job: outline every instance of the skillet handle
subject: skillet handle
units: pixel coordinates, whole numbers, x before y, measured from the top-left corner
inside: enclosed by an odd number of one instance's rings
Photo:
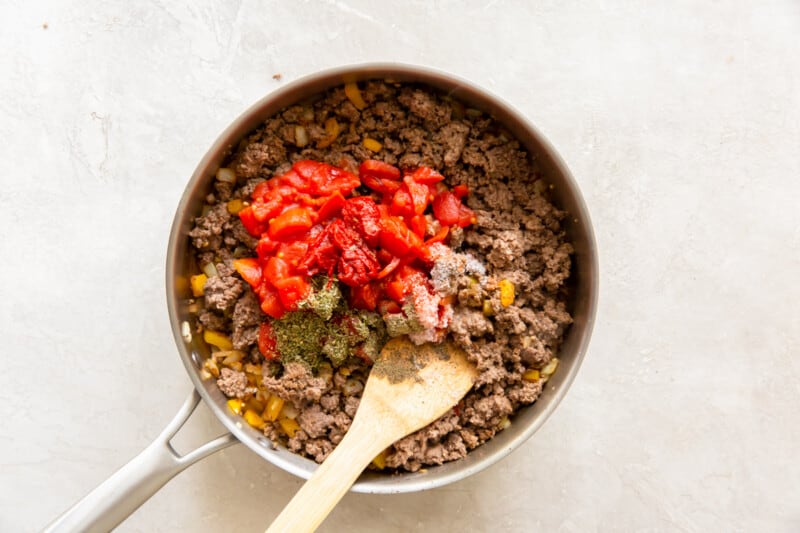
[[[199,394],[194,389],[177,414],[156,439],[145,449],[44,529],[44,533],[105,532],[112,530],[176,475],[199,460],[238,441],[232,434],[228,433],[213,440],[182,456],[173,447],[170,442],[196,408],[200,400]]]

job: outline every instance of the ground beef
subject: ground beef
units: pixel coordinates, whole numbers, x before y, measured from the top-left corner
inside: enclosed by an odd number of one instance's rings
[[[204,307],[197,316],[198,326],[230,334],[234,347],[247,353],[251,364],[261,365],[261,389],[286,401],[297,412],[292,414],[300,429],[288,437],[277,421],[266,424],[265,436],[319,462],[325,459],[347,431],[356,412],[369,368],[359,361],[348,361],[341,369],[320,368],[316,373],[299,363],[264,362],[257,348],[258,329],[264,318],[255,295],[230,267],[232,260],[258,244],[225,206],[230,197],[246,200],[259,182],[286,171],[299,159],[317,159],[355,172],[363,159],[374,158],[405,168],[428,164],[446,176],[446,185],[466,184],[471,192],[465,201],[475,212],[479,222],[470,228],[451,231],[447,242],[456,253],[440,260],[431,272],[435,287],[455,300],[448,335],[465,350],[480,372],[473,390],[453,409],[427,427],[398,441],[386,452],[387,467],[411,471],[463,457],[501,429],[516,410],[537,400],[544,381],[526,381],[520,376],[529,369],[542,369],[557,354],[571,318],[566,305],[573,250],[561,225],[566,215],[548,199],[546,185],[535,164],[535,154],[527,154],[516,140],[489,117],[423,86],[373,81],[362,85],[362,96],[368,107],[359,111],[338,87],[307,104],[291,106],[269,119],[236,147],[227,164],[238,174],[236,187],[216,181],[203,215],[196,218],[190,234],[199,266],[214,261],[219,275],[206,281]],[[217,383],[229,397],[246,398],[254,392],[245,373],[223,368]],[[330,118],[336,118],[341,130],[333,144],[321,150],[316,145],[328,136],[323,124]],[[500,280],[512,281],[517,295],[512,305],[502,306],[497,292]],[[304,126],[310,141],[303,149],[295,145],[296,126]],[[366,136],[382,142],[382,150],[373,154],[362,145]],[[437,221],[429,219],[428,236],[440,229]]]
[[[217,380],[217,384],[221,391],[229,397],[242,398],[255,392],[256,388],[249,387],[246,375],[240,371],[235,371],[228,368],[223,368],[220,372],[220,376]]]

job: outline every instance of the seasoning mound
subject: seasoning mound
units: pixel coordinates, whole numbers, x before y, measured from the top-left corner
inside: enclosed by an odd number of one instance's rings
[[[440,342],[447,338],[465,350],[480,372],[476,386],[459,404],[434,423],[396,443],[373,462],[375,468],[411,470],[460,458],[512,422],[515,410],[536,400],[559,361],[555,358],[571,318],[566,307],[572,252],[561,223],[566,215],[548,200],[548,187],[528,154],[493,119],[423,86],[371,82],[330,90],[312,104],[290,107],[269,119],[241,143],[219,174],[190,235],[203,278],[192,279],[198,326],[214,351],[203,369],[207,378],[215,377],[236,411],[275,442],[322,462],[348,429],[372,364],[387,338],[405,333],[416,342]],[[315,172],[309,160],[340,169],[338,186],[330,188],[322,178],[301,197],[294,196],[291,214],[254,212],[268,187],[282,176]],[[305,262],[309,249],[280,239],[305,232],[329,247]],[[312,203],[325,196],[337,222],[315,219],[323,207]],[[273,278],[261,289],[269,258],[282,259],[271,264]],[[272,250],[262,235],[280,243]],[[368,201],[369,197],[379,210],[377,220]]]

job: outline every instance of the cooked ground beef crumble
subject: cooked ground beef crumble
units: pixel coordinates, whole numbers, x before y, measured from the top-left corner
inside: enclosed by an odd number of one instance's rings
[[[449,247],[477,259],[485,273],[470,267],[454,278],[432,272],[434,285],[438,279],[455,298],[455,310],[448,336],[465,350],[480,372],[475,386],[458,405],[430,425],[392,445],[384,457],[386,468],[412,471],[458,459],[500,431],[516,410],[537,400],[547,376],[530,380],[531,371],[546,368],[558,351],[571,318],[566,306],[572,249],[561,223],[566,215],[549,201],[532,157],[491,118],[423,86],[372,81],[362,85],[361,94],[367,106],[359,112],[340,87],[329,91],[311,104],[290,107],[271,118],[241,142],[226,164],[236,173],[236,184],[216,180],[205,210],[190,233],[198,265],[214,264],[217,274],[205,283],[203,304],[197,315],[198,327],[228,334],[235,349],[246,352],[245,364],[262,366],[259,387],[284,400],[299,428],[290,438],[278,422],[267,422],[263,433],[292,450],[321,462],[344,436],[354,415],[370,368],[354,357],[337,369],[327,366],[314,371],[300,363],[265,362],[256,345],[259,325],[266,318],[255,295],[230,266],[234,257],[253,256],[256,241],[226,206],[231,199],[247,200],[257,183],[287,171],[298,159],[314,159],[356,172],[361,161],[374,158],[404,168],[428,165],[445,175],[447,185],[466,184],[471,192],[465,201],[477,214],[477,225],[449,234]],[[244,371],[222,368],[216,383],[229,398],[248,399],[258,391]],[[512,282],[516,292],[513,305],[501,305],[498,284],[502,279]],[[341,130],[332,143],[324,124],[328,118],[335,118]],[[376,139],[383,147],[375,154],[363,145],[364,138]],[[308,142],[298,148],[296,126],[305,130]]]

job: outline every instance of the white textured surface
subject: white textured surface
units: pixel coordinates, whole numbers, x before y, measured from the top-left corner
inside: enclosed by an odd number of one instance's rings
[[[0,531],[32,531],[41,527],[145,446],[176,411],[190,387],[173,345],[164,304],[163,270],[166,238],[176,202],[197,161],[224,126],[253,101],[285,82],[324,67],[373,60],[396,60],[440,67],[473,80],[511,101],[537,123],[572,167],[594,217],[602,265],[601,302],[592,347],[574,387],[556,414],[534,438],[506,460],[471,479],[428,493],[394,496],[347,495],[323,527],[323,531],[799,531],[800,525],[800,64],[800,5],[795,1],[655,2],[402,2],[377,8],[369,0],[136,2],[112,1],[4,3],[0,7],[0,153],[5,164],[0,190],[0,300],[3,364],[0,388]],[[301,483],[239,446],[210,457],[178,477],[126,521],[119,531],[261,531]],[[196,443],[216,434],[221,427],[203,407],[183,441]]]

